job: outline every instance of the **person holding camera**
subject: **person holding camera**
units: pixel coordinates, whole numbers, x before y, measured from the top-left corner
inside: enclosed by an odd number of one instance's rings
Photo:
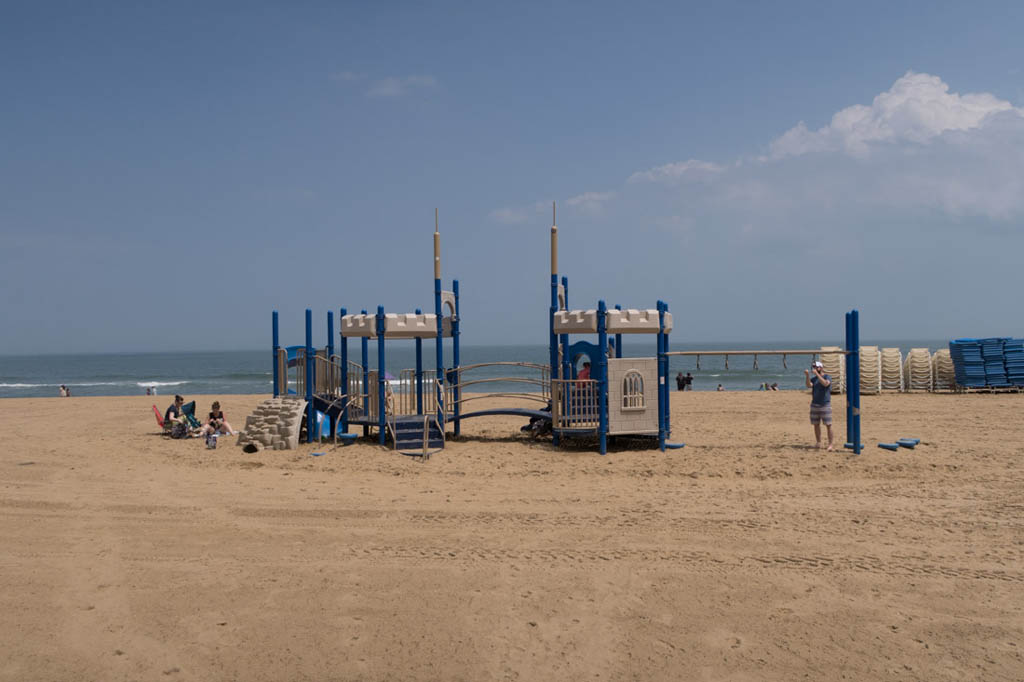
[[[810,408],[810,420],[814,428],[816,443],[816,448],[821,448],[821,421],[826,424],[828,438],[828,451],[834,451],[834,438],[832,426],[832,414],[830,401],[831,395],[831,377],[824,372],[823,364],[819,361],[814,361],[810,370],[804,370],[806,387],[812,390],[812,398]]]

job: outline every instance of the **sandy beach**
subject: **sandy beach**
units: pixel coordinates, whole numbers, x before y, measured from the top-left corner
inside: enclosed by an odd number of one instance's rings
[[[612,450],[607,456],[531,442],[517,432],[522,421],[500,417],[466,423],[466,438],[424,463],[364,442],[345,448],[303,445],[298,451],[246,454],[228,437],[212,452],[200,440],[174,441],[160,436],[147,397],[2,400],[0,419],[0,680],[780,680],[803,679],[1019,680],[1024,678],[1024,395],[898,395],[864,396],[864,455],[812,450],[806,393],[779,393],[672,393],[673,438],[689,445],[677,452]],[[263,396],[199,396],[200,412],[218,397],[237,428]],[[904,436],[922,438],[916,451],[886,452],[874,444]],[[838,439],[844,435],[842,398],[835,399]]]

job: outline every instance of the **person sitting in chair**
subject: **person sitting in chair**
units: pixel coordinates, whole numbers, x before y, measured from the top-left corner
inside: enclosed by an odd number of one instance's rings
[[[183,397],[179,395],[175,395],[173,403],[165,410],[164,419],[165,423],[173,422],[182,420],[183,416],[181,408],[184,403]]]

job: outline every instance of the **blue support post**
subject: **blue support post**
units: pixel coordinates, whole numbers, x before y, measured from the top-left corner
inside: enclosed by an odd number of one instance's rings
[[[381,446],[386,444],[386,416],[385,412],[386,400],[386,391],[387,385],[385,364],[384,307],[379,305],[377,309],[376,322],[378,365],[378,414],[379,442]]]
[[[273,373],[273,397],[280,397],[281,388],[279,385],[279,334],[279,316],[278,311],[272,311],[272,351],[273,357],[272,361]]]
[[[341,433],[348,433],[348,421],[349,415],[348,408],[351,397],[348,395],[349,389],[348,362],[348,337],[342,335],[340,340],[341,364],[341,388],[344,398],[343,409],[340,416],[340,429]],[[339,325],[343,327],[343,319],[347,313],[346,308],[341,308],[339,312]]]
[[[562,347],[562,379],[568,379],[573,375],[571,370],[573,362],[569,355],[569,334],[561,334],[559,340]],[[566,310],[569,310],[568,278],[564,276],[561,279],[564,292],[564,302]]]
[[[854,453],[859,455],[862,449],[861,432],[861,416],[859,358],[860,345],[859,336],[859,311],[855,309],[851,311],[852,346],[853,356],[856,360],[856,365],[854,374],[855,380],[854,389],[848,397],[853,399],[852,415],[853,419]]]
[[[668,306],[662,301],[657,301],[657,307],[659,318],[659,331],[657,337],[658,398],[659,446],[663,453],[666,449],[666,441],[670,433],[670,416],[669,408],[668,371],[667,342],[668,336],[665,330],[665,315]]]
[[[315,411],[313,403],[314,365],[314,350],[312,344],[312,309],[306,309],[305,316],[305,357],[304,361],[306,382],[307,418],[307,443],[313,443],[315,437],[319,435],[316,428]]]
[[[443,321],[441,301],[441,280],[439,276],[440,267],[439,260],[436,265],[436,273],[434,285],[436,324],[436,347],[435,351],[436,361],[436,376],[439,383],[436,388],[437,420],[443,430],[445,427],[444,415],[446,408],[444,401],[443,387],[446,381],[443,363]],[[436,253],[440,254],[438,245]]]
[[[361,339],[361,358],[363,370],[362,391],[361,403],[363,407],[361,417],[364,420],[363,431],[364,438],[369,435],[369,424],[367,423],[369,390],[368,388],[369,376],[368,364],[369,360],[368,344],[369,340],[365,335]],[[360,314],[367,315],[367,309],[363,309]]]
[[[416,367],[415,370],[416,394],[416,407],[418,416],[423,414],[423,388],[422,383],[423,379],[422,356],[422,339],[416,336],[415,341]],[[421,309],[417,308],[414,312],[418,315],[422,313]]]
[[[615,334],[615,358],[623,358],[622,347],[622,334]],[[622,309],[621,305],[616,304],[614,309],[621,311]]]
[[[333,361],[334,352],[335,348],[334,343],[334,314],[332,309],[327,312],[327,345],[326,350],[328,362],[326,366],[328,368],[329,376],[334,374],[330,368]],[[332,438],[337,431],[337,418],[336,414],[330,414],[330,409],[327,417],[329,421],[329,432]],[[329,391],[333,397],[333,390]],[[333,389],[333,386],[329,386],[329,389]],[[329,382],[333,381],[333,377]]]
[[[599,444],[600,454],[604,455],[607,451],[607,436],[608,428],[607,405],[608,381],[607,372],[608,368],[607,355],[607,321],[606,317],[607,309],[604,300],[598,300],[597,320],[599,345],[598,369],[599,371],[598,392],[599,432]]]
[[[334,342],[334,314],[332,309],[327,314],[327,351],[328,361],[333,357],[335,349]]]
[[[453,362],[453,369],[456,381],[453,392],[454,433],[456,437],[460,436],[461,430],[460,418],[461,412],[461,377],[459,372],[460,364],[460,299],[459,280],[453,280],[453,291],[455,302],[455,310],[453,311],[452,328]]]
[[[854,442],[855,444],[853,429],[853,404],[849,394],[852,389],[851,370],[852,331],[851,326],[851,312],[845,313],[845,367],[846,393],[846,435],[845,444],[852,449]]]
[[[549,356],[551,368],[551,378],[558,376],[558,351],[557,347],[558,339],[554,330],[554,323],[555,315],[558,309],[558,276],[556,272],[552,272],[551,277],[551,301],[549,311]],[[556,430],[552,436],[552,441],[555,446],[559,445],[559,435]],[[552,238],[553,242],[557,239],[553,230]]]

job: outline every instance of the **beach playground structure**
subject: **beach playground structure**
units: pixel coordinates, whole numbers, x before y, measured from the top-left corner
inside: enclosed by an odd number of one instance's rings
[[[459,280],[453,280],[451,290],[442,289],[440,232],[435,212],[434,251],[434,313],[388,313],[379,305],[373,315],[364,310],[354,315],[340,308],[340,343],[336,354],[333,310],[327,313],[327,345],[315,349],[312,337],[312,310],[306,309],[304,346],[280,347],[278,311],[272,313],[274,398],[292,393],[305,401],[308,442],[326,436],[349,442],[357,436],[349,430],[360,426],[365,437],[375,434],[379,442],[403,453],[425,457],[444,447],[448,432],[460,437],[462,420],[505,414],[548,425],[555,446],[566,440],[594,439],[601,454],[606,454],[610,438],[647,439],[663,451],[684,446],[671,441],[669,358],[676,355],[769,354],[774,351],[668,351],[673,321],[667,302],[658,300],[654,309],[609,308],[601,299],[593,309],[569,309],[567,277],[558,278],[558,228],[553,214],[550,237],[551,263],[548,364],[500,361],[460,365]],[[857,310],[847,314],[847,446],[860,453],[859,351]],[[387,341],[410,340],[415,343],[415,368],[402,368],[396,377],[386,372]],[[655,354],[647,357],[624,357],[623,338],[632,335],[655,336]],[[527,384],[529,390],[480,393],[466,390],[489,383]],[[432,370],[424,367],[422,340],[435,339],[435,356]],[[516,369],[517,375],[480,377],[475,372],[496,367]],[[452,343],[451,367],[444,367],[445,339]],[[370,339],[376,339],[376,368],[370,369]],[[358,361],[354,360],[348,343],[359,339]],[[473,411],[472,402],[487,398],[488,407]],[[791,350],[788,354],[818,354],[822,351]],[[581,361],[589,362],[588,371],[581,374]],[[512,405],[493,405],[509,399]]]
[[[435,214],[434,251],[434,313],[388,313],[379,305],[375,314],[349,314],[345,308],[340,309],[340,352],[335,354],[333,310],[327,314],[327,345],[321,349],[312,346],[312,312],[307,309],[305,346],[282,348],[279,344],[278,311],[273,312],[274,396],[288,393],[290,384],[307,402],[307,424],[324,423],[326,432],[306,429],[310,443],[322,434],[349,440],[351,427],[362,427],[364,437],[375,432],[381,446],[387,444],[404,453],[425,456],[444,447],[449,426],[454,436],[460,436],[462,420],[495,415],[508,415],[537,420],[550,419],[551,380],[548,365],[525,362],[498,361],[461,365],[460,356],[459,282],[453,279],[451,291],[442,288],[440,235]],[[415,344],[415,367],[401,369],[396,377],[387,372],[387,343],[396,340],[412,340]],[[466,388],[499,382],[503,385],[527,385],[530,390],[481,393],[468,393]],[[482,399],[512,399],[517,405],[471,410],[474,401]],[[422,344],[424,339],[435,339],[435,355],[432,369],[425,368]],[[480,370],[497,367],[515,368],[517,373],[499,377],[480,377]],[[376,339],[376,368],[370,369],[370,339]],[[446,339],[451,345],[452,366],[444,367]],[[359,339],[358,362],[350,352],[349,341]]]

